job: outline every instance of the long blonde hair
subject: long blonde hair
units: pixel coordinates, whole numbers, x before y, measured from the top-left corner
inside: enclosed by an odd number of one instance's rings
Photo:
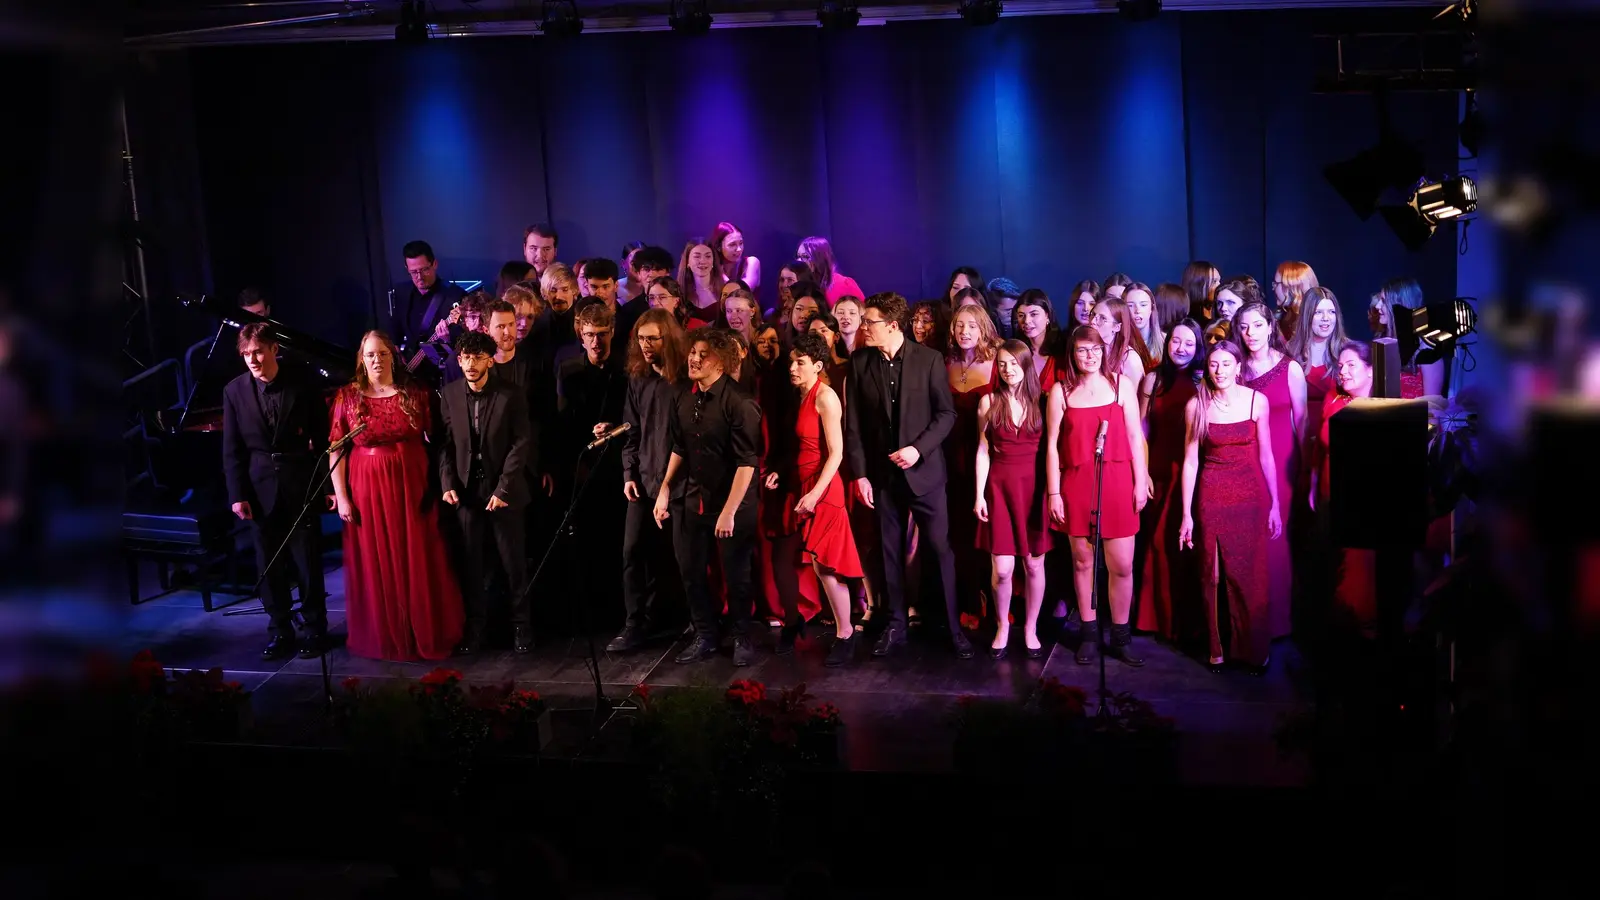
[[[364,347],[368,340],[376,338],[391,352],[391,371],[400,407],[411,427],[420,427],[418,403],[408,382],[409,371],[406,367],[392,338],[385,331],[371,330],[363,334],[357,347],[356,370],[351,382],[341,389],[339,401],[345,408],[354,407],[356,426],[366,421],[369,410],[367,392],[372,386],[364,361]]]

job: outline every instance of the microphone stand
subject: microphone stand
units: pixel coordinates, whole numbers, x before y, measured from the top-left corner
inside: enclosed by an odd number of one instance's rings
[[[336,466],[335,454],[340,451],[330,450],[327,454],[328,460],[321,480],[306,499],[293,523],[271,558],[260,574],[252,592],[258,594],[268,575],[303,522],[313,503],[322,496]],[[325,704],[328,711],[333,709],[334,697],[330,673],[327,660],[327,647],[325,642],[318,655],[323,683]],[[341,451],[348,452],[348,443]],[[353,437],[353,431],[346,439]],[[306,598],[302,597],[302,606]]]
[[[579,454],[574,467],[574,485],[570,502],[539,564],[517,596],[518,601],[529,592],[544,570],[554,551],[564,537],[569,537],[577,533],[571,520],[593,480],[594,468],[590,469],[589,475],[578,483],[578,477],[584,458],[592,451],[586,446]],[[583,630],[587,641],[587,653],[586,660],[591,672],[595,693],[590,739],[597,736],[604,714],[617,707],[605,695],[599,669],[599,658],[590,621],[589,601],[580,597],[580,626]],[[600,453],[595,459],[595,468],[602,462],[614,441],[606,440],[600,447]]]
[[[1107,684],[1105,627],[1105,619],[1110,614],[1109,603],[1102,609],[1103,592],[1101,588],[1101,579],[1104,568],[1103,561],[1102,530],[1103,471],[1106,431],[1104,423],[1097,437],[1094,455],[1095,497],[1093,520],[1093,545],[1092,549],[1094,564],[1091,592],[1092,606],[1096,611],[1099,669],[1099,693],[1100,703],[1097,715],[1101,720],[1108,720],[1111,714]]]

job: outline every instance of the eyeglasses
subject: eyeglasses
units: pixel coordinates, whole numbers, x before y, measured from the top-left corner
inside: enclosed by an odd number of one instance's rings
[[[884,324],[886,320],[880,318],[878,319],[870,319],[863,317],[861,320],[861,327],[872,327]]]
[[[1101,355],[1104,350],[1103,345],[1088,345],[1075,348],[1075,354],[1078,356],[1088,356]]]
[[[463,366],[469,363],[473,363],[482,364],[492,359],[492,355],[484,354],[463,355],[458,355],[458,359]]]

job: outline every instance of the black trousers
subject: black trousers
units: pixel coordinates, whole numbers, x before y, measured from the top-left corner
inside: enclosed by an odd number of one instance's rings
[[[890,626],[905,628],[907,603],[905,593],[908,513],[919,529],[919,552],[925,559],[930,552],[936,561],[951,634],[958,634],[960,629],[955,586],[954,556],[949,539],[949,519],[946,492],[940,487],[920,496],[914,495],[902,477],[893,477],[885,482],[873,482],[874,502],[878,516],[885,585],[890,611]]]
[[[291,537],[290,528],[301,508],[279,501],[270,515],[261,515],[259,509],[251,521],[258,571],[267,571],[261,594],[262,607],[269,619],[268,630],[274,636],[293,637],[290,558],[299,573],[301,611],[306,630],[314,634],[324,634],[327,627],[325,592],[320,547],[320,516],[310,511]],[[289,538],[286,552],[268,572],[267,565],[287,536]]]
[[[679,565],[694,627],[699,636],[713,640],[718,637],[721,602],[710,594],[707,569],[713,548],[719,556],[727,601],[729,625],[735,634],[747,633],[752,614],[752,568],[756,551],[757,503],[751,502],[736,513],[733,535],[727,538],[715,537],[715,523],[721,509],[708,513],[687,512],[681,517],[682,524],[674,535]]]
[[[622,579],[627,625],[640,628],[663,623],[675,601],[680,601],[683,582],[674,553],[673,533],[683,525],[685,517],[682,499],[671,502],[671,515],[664,528],[658,528],[653,518],[654,500],[650,495],[636,501],[628,502],[624,522]]]
[[[490,512],[485,509],[491,490],[475,484],[463,492],[456,510],[461,532],[461,584],[466,616],[466,633],[469,638],[481,639],[487,626],[488,614],[487,577],[490,573],[489,554],[492,549],[505,578],[513,625],[529,627],[532,623],[530,602],[527,591],[526,514],[524,509],[509,507]]]

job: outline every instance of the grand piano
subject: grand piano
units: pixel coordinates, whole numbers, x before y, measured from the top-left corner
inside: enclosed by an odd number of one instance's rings
[[[206,611],[214,611],[213,592],[249,596],[255,583],[254,561],[243,537],[247,527],[232,514],[222,474],[222,413],[220,405],[197,407],[196,397],[220,397],[222,383],[244,369],[231,364],[238,330],[249,323],[265,323],[280,345],[283,363],[309,367],[324,383],[327,400],[352,376],[355,352],[298,330],[280,321],[202,298],[188,305],[213,315],[219,326],[206,354],[187,367],[168,360],[125,381],[125,401],[138,422],[123,436],[143,449],[130,459],[127,499],[123,516],[123,547],[132,604],[153,598],[141,596],[140,564],[154,561],[162,593],[184,586],[199,591]],[[168,394],[166,369],[177,369],[177,391]]]

